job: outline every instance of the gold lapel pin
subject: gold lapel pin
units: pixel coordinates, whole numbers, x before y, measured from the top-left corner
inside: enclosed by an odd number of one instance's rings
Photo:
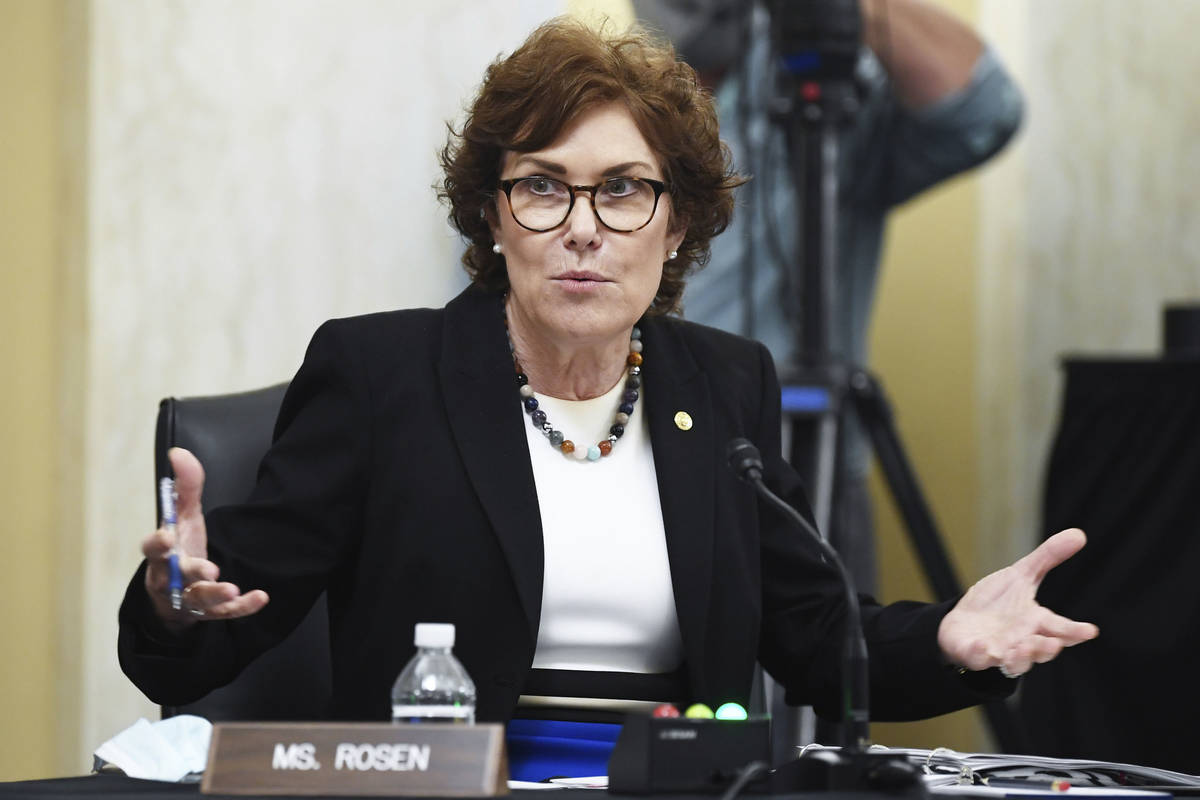
[[[693,421],[691,416],[685,411],[680,411],[675,414],[674,419],[675,425],[682,431],[689,431],[693,426]]]

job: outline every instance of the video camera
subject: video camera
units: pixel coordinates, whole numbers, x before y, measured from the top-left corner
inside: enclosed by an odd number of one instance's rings
[[[851,80],[862,40],[862,23],[859,0],[769,0],[766,4],[771,20],[771,32],[774,51],[780,55],[785,70],[794,76],[817,81]]]

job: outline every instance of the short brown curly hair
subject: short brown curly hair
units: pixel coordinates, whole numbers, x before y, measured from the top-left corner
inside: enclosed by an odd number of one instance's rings
[[[572,120],[595,105],[615,101],[625,104],[662,166],[672,202],[672,226],[686,225],[687,232],[675,259],[667,261],[650,313],[679,313],[686,276],[708,261],[710,240],[727,227],[733,210],[733,189],[745,181],[734,170],[729,150],[719,139],[718,119],[711,94],[700,86],[693,68],[678,59],[672,46],[637,27],[613,36],[568,18],[556,18],[538,27],[516,51],[490,65],[460,133],[453,129],[439,157],[445,175],[438,195],[449,203],[451,224],[470,242],[462,262],[474,283],[500,291],[509,286],[504,258],[492,251],[492,236],[487,215],[493,212],[504,151],[529,152],[549,146]]]

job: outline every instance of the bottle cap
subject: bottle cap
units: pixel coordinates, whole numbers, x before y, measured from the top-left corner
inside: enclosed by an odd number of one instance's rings
[[[450,648],[454,646],[456,629],[454,624],[446,623],[417,623],[415,626],[414,643],[417,648]]]

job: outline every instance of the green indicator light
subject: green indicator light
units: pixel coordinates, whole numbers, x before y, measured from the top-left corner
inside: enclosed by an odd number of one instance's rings
[[[737,703],[729,702],[718,707],[715,713],[716,719],[725,720],[746,720],[748,717],[746,710]]]
[[[713,711],[706,705],[698,703],[687,708],[684,715],[686,718],[697,719],[712,719],[714,716]]]

